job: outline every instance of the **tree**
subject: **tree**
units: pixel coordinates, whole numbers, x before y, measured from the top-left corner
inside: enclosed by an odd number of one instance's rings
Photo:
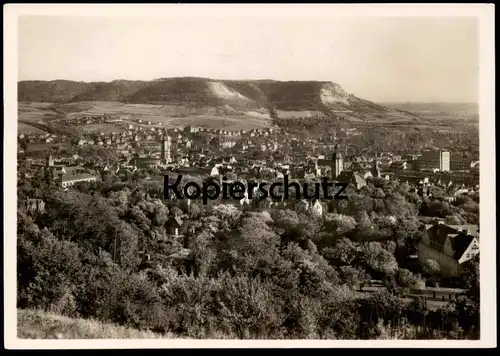
[[[299,218],[296,212],[292,210],[288,209],[284,209],[286,210],[272,210],[271,215],[275,223],[276,228],[285,228],[288,226],[293,226],[297,224],[299,220]]]
[[[243,252],[257,256],[260,254],[266,254],[266,250],[277,247],[279,243],[279,236],[274,233],[271,228],[267,225],[266,221],[263,217],[256,215],[251,215],[249,216],[245,216],[240,219],[238,228],[232,233],[229,242],[230,249],[236,249]]]
[[[263,180],[264,181],[269,181],[273,180],[276,176],[274,172],[272,170],[268,169],[262,169],[259,173],[259,178]]]
[[[395,280],[398,286],[404,288],[418,289],[420,290],[425,289],[425,282],[420,275],[414,275],[411,271],[402,268],[398,268],[395,275]]]
[[[117,191],[113,191],[110,193],[110,197],[116,205],[120,206],[124,206],[127,205],[130,198],[130,190],[126,187],[122,190]]]
[[[385,194],[383,190],[380,188],[376,188],[371,196],[376,199],[381,199],[385,198]]]
[[[157,226],[164,226],[168,219],[168,214],[169,212],[167,207],[160,202],[154,206],[154,217],[152,221],[153,224]]]
[[[26,151],[28,147],[28,145],[26,141],[27,140],[21,139],[17,142],[19,142],[20,146],[24,152],[25,151]]]
[[[354,288],[364,283],[369,280],[369,276],[364,270],[360,268],[356,268],[352,266],[347,265],[339,267],[342,282],[346,284],[352,288]]]
[[[137,206],[133,206],[129,213],[130,221],[136,225],[141,230],[145,232],[149,231],[151,227],[151,222],[146,216],[142,210]]]
[[[236,181],[237,179],[237,175],[235,173],[231,172],[228,172],[224,175],[226,176],[228,181]]]
[[[331,232],[335,232],[339,237],[355,229],[356,225],[356,221],[353,217],[345,215],[339,214],[325,214],[325,230]]]
[[[451,208],[449,203],[444,201],[441,201],[436,200],[432,201],[428,201],[423,204],[421,210],[422,215],[436,217],[444,218],[445,217],[453,214],[453,210]]]
[[[270,330],[276,329],[283,321],[283,317],[280,311],[280,306],[274,302],[268,286],[264,283],[260,283],[256,280],[245,276],[240,276],[231,278],[226,273],[219,281],[215,301],[220,316],[231,329],[241,338],[247,338],[251,335],[258,335],[264,332],[267,334]]]
[[[198,219],[201,215],[203,211],[202,207],[196,204],[191,204],[188,210],[188,215],[190,219]]]
[[[226,222],[231,226],[238,221],[241,215],[241,213],[235,206],[231,205],[223,204],[219,204],[221,205],[217,205],[212,208],[212,212],[214,216]]]
[[[31,308],[42,307],[59,312],[74,313],[74,308],[66,303],[71,300],[73,291],[73,281],[81,267],[81,250],[77,244],[69,241],[61,241],[54,237],[48,230],[44,229],[38,235],[37,240],[31,241],[24,238],[18,238],[18,258],[17,262],[18,276],[18,306]]]
[[[469,298],[476,302],[479,302],[480,283],[479,274],[479,253],[473,259],[468,261],[463,264],[463,269],[460,276],[461,282],[464,288],[467,289],[467,294]]]
[[[170,215],[174,217],[179,216],[183,216],[184,214],[182,210],[176,206],[172,206],[170,210]]]
[[[383,276],[390,275],[395,273],[398,267],[398,265],[394,255],[388,251],[383,248],[380,243],[376,242],[367,242],[362,244],[361,249],[362,254],[361,257],[363,265],[366,267],[367,271],[371,272],[378,276]]]
[[[445,217],[445,223],[449,225],[460,225],[466,223],[466,221],[460,216],[455,214],[453,215],[449,215]]]
[[[322,255],[333,265],[341,266],[344,265],[352,265],[356,259],[359,251],[359,247],[357,243],[347,238],[342,238],[336,241],[335,246],[324,248],[322,251]]]
[[[423,269],[424,273],[429,274],[427,275],[433,276],[437,275],[440,271],[440,267],[439,263],[432,259],[428,259],[424,262]]]

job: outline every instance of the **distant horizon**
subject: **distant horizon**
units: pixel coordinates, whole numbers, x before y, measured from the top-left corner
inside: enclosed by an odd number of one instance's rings
[[[339,85],[344,88],[341,83],[328,80],[281,80],[269,78],[263,78],[231,79],[187,75],[183,76],[162,77],[151,79],[128,79],[122,78],[105,81],[105,80],[90,81],[86,80],[79,80],[59,78],[57,79],[34,79],[18,80],[17,83],[26,82],[51,82],[62,81],[91,84],[92,83],[109,83],[121,81],[129,81],[150,82],[158,80],[182,78],[205,79],[209,80],[230,81],[263,81],[286,82],[331,82]],[[433,101],[401,100],[386,101],[367,99],[363,97],[356,95],[356,93],[348,92],[351,94],[366,100],[372,101],[382,105],[399,104],[468,104],[479,105],[478,101],[441,101],[437,100]]]
[[[322,81],[338,83],[348,92],[358,97],[375,102],[477,102],[479,98],[479,30],[477,17],[338,17],[302,15],[280,16],[279,11],[273,15],[246,16],[242,13],[226,16],[219,14],[204,16],[187,13],[177,17],[167,13],[165,17],[117,16],[23,16],[18,19],[18,78],[22,80],[53,80],[57,79],[91,82],[109,82],[126,77],[130,80],[151,80],[170,77],[193,77],[230,80],[264,78],[279,81]]]

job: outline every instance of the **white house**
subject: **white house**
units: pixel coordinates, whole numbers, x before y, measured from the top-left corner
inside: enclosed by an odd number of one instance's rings
[[[62,176],[61,180],[61,184],[63,188],[65,188],[73,185],[79,182],[89,182],[96,181],[96,177],[93,176],[89,174],[81,174],[77,175],[68,175]]]
[[[418,258],[420,263],[423,264],[429,259],[435,260],[440,266],[440,272],[442,276],[451,277],[456,277],[460,275],[462,264],[472,259],[479,251],[479,229],[478,225],[448,225],[441,222],[433,225],[425,225],[425,233],[423,238],[418,247]]]
[[[212,176],[218,176],[219,174],[219,166],[221,165],[217,165],[213,167],[210,174]]]
[[[323,207],[321,203],[317,198],[310,206],[309,208],[309,212],[314,215],[320,217],[323,215]]]

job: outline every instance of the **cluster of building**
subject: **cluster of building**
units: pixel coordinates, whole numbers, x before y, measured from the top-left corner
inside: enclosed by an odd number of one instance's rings
[[[23,149],[21,145],[21,141],[28,145],[47,144],[54,144],[62,142],[67,138],[65,136],[61,136],[53,133],[22,133],[18,135],[18,151],[22,151]]]
[[[66,189],[80,182],[96,182],[103,174],[130,175],[142,170],[156,171],[159,176],[166,172],[205,177],[237,176],[239,180],[280,180],[286,175],[299,182],[312,181],[326,177],[333,181],[347,183],[358,190],[367,185],[367,180],[372,177],[409,182],[420,195],[429,195],[431,185],[442,185],[461,184],[461,191],[468,192],[479,184],[479,161],[464,160],[444,150],[425,150],[415,155],[400,155],[387,152],[370,157],[363,154],[347,156],[345,147],[329,142],[312,142],[294,139],[286,133],[273,128],[231,131],[189,125],[181,128],[166,129],[160,125],[139,121],[135,123],[111,117],[80,117],[79,123],[97,123],[121,120],[120,125],[126,125],[122,132],[100,133],[85,133],[75,142],[77,146],[98,146],[118,153],[120,158],[117,164],[87,161],[72,157],[61,157],[57,163],[51,154],[45,153],[45,161],[31,157],[29,147],[41,143],[55,143],[68,141],[67,136],[50,134],[22,134],[18,137],[28,144],[28,149],[18,148],[20,152],[26,151],[21,160],[32,169],[42,169],[52,182]],[[418,259],[423,262],[430,258],[436,260],[442,267],[444,275],[455,276],[460,274],[460,266],[478,251],[479,228],[473,225],[463,226],[438,224],[426,227],[426,238],[419,244]],[[263,200],[249,199],[247,195],[243,200],[228,202],[242,209],[289,209],[321,216],[328,207],[322,200],[288,200],[267,198]],[[43,202],[35,200],[22,201],[28,211],[43,211]],[[344,136],[357,135],[355,129],[343,132]],[[265,152],[264,158],[255,157],[254,152]],[[32,173],[23,173],[26,178]]]
[[[413,161],[414,170],[429,171],[438,171],[445,172],[452,171],[456,172],[465,171],[469,171],[475,169],[479,169],[479,161],[472,161],[452,156],[449,151],[437,150],[424,150],[418,158]]]
[[[121,118],[108,115],[87,115],[83,116],[67,118],[63,121],[64,124],[73,126],[76,125],[94,124],[113,123],[124,121]]]
[[[450,157],[449,152],[435,151],[424,151],[421,155],[401,156],[386,153],[372,157],[362,155],[358,156],[345,156],[339,148],[335,146],[333,155],[328,159],[321,155],[317,157],[303,157],[308,160],[303,163],[293,164],[291,170],[293,175],[300,178],[313,179],[328,176],[335,180],[342,181],[348,181],[359,190],[366,185],[366,179],[373,177],[388,179],[397,179],[415,185],[423,185],[427,187],[435,183],[441,185],[461,184],[473,187],[479,184],[479,161],[469,163],[469,169],[451,172],[447,167],[450,161],[443,163],[443,157]],[[419,169],[420,162],[427,162],[427,167],[441,166],[440,168],[428,169]]]
[[[61,162],[56,163],[52,155],[50,153],[46,158],[45,164],[38,161],[30,161],[29,166],[30,168],[43,170],[45,178],[56,183],[58,185],[63,188],[67,188],[81,182],[94,182],[98,179],[95,175],[89,174],[87,169],[81,165],[67,165]],[[107,167],[103,167],[103,170],[107,170]],[[30,177],[25,175],[23,178]]]
[[[168,129],[159,127],[146,128],[129,123],[127,131],[86,135],[77,141],[77,146],[94,145],[113,150],[121,156],[119,166],[107,168],[116,173],[132,173],[137,170],[154,168],[168,170],[195,168],[206,174],[223,174],[227,172],[249,176],[266,174],[278,179],[286,174],[297,179],[315,179],[327,176],[334,180],[351,183],[355,188],[360,189],[367,184],[365,180],[371,177],[381,177],[387,179],[397,179],[417,184],[434,181],[449,185],[453,178],[458,183],[474,186],[478,184],[478,173],[479,161],[473,162],[458,159],[454,160],[450,152],[439,150],[425,150],[419,154],[402,156],[390,153],[384,153],[371,158],[365,155],[354,155],[348,156],[337,146],[333,147],[333,152],[328,159],[325,155],[295,154],[294,147],[299,141],[290,139],[287,135],[272,128],[234,131],[218,130],[189,125],[183,128]],[[247,155],[251,150],[270,153],[267,159],[256,159]],[[292,155],[283,154],[287,147],[291,148]],[[74,184],[75,180],[68,179],[64,186]],[[446,172],[463,173],[446,176]],[[79,177],[90,181],[91,177]],[[235,154],[239,157],[236,163]]]

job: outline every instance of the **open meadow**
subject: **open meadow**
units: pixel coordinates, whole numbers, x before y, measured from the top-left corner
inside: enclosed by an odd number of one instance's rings
[[[57,117],[58,113],[51,109],[52,105],[51,103],[39,103],[35,102],[31,103],[21,102],[18,105],[18,120],[33,121],[45,121],[45,120]]]
[[[18,134],[24,134],[31,133],[40,134],[44,133],[44,131],[34,127],[21,122],[18,122]]]
[[[86,124],[82,126],[81,126],[83,131],[87,133],[101,133],[108,134],[114,132],[122,132],[126,130],[127,129],[123,126],[111,124],[104,123],[100,124]]]
[[[126,103],[98,101],[99,102],[83,102],[52,105],[42,105],[45,103],[19,103],[19,120],[36,121],[43,121],[54,120],[61,121],[90,116],[108,115],[120,118],[125,122],[132,122],[137,125],[137,120],[141,119],[144,124],[150,122],[153,127],[161,123],[163,127],[175,127],[187,125],[198,125],[216,129],[234,130],[264,128],[271,126],[271,120],[268,113],[260,111],[237,112],[226,106],[221,108],[209,107],[193,107],[178,105],[124,104]],[[105,124],[86,124],[84,128],[87,131],[118,132],[124,130],[123,125]],[[36,128],[20,123],[21,132],[36,132]]]

